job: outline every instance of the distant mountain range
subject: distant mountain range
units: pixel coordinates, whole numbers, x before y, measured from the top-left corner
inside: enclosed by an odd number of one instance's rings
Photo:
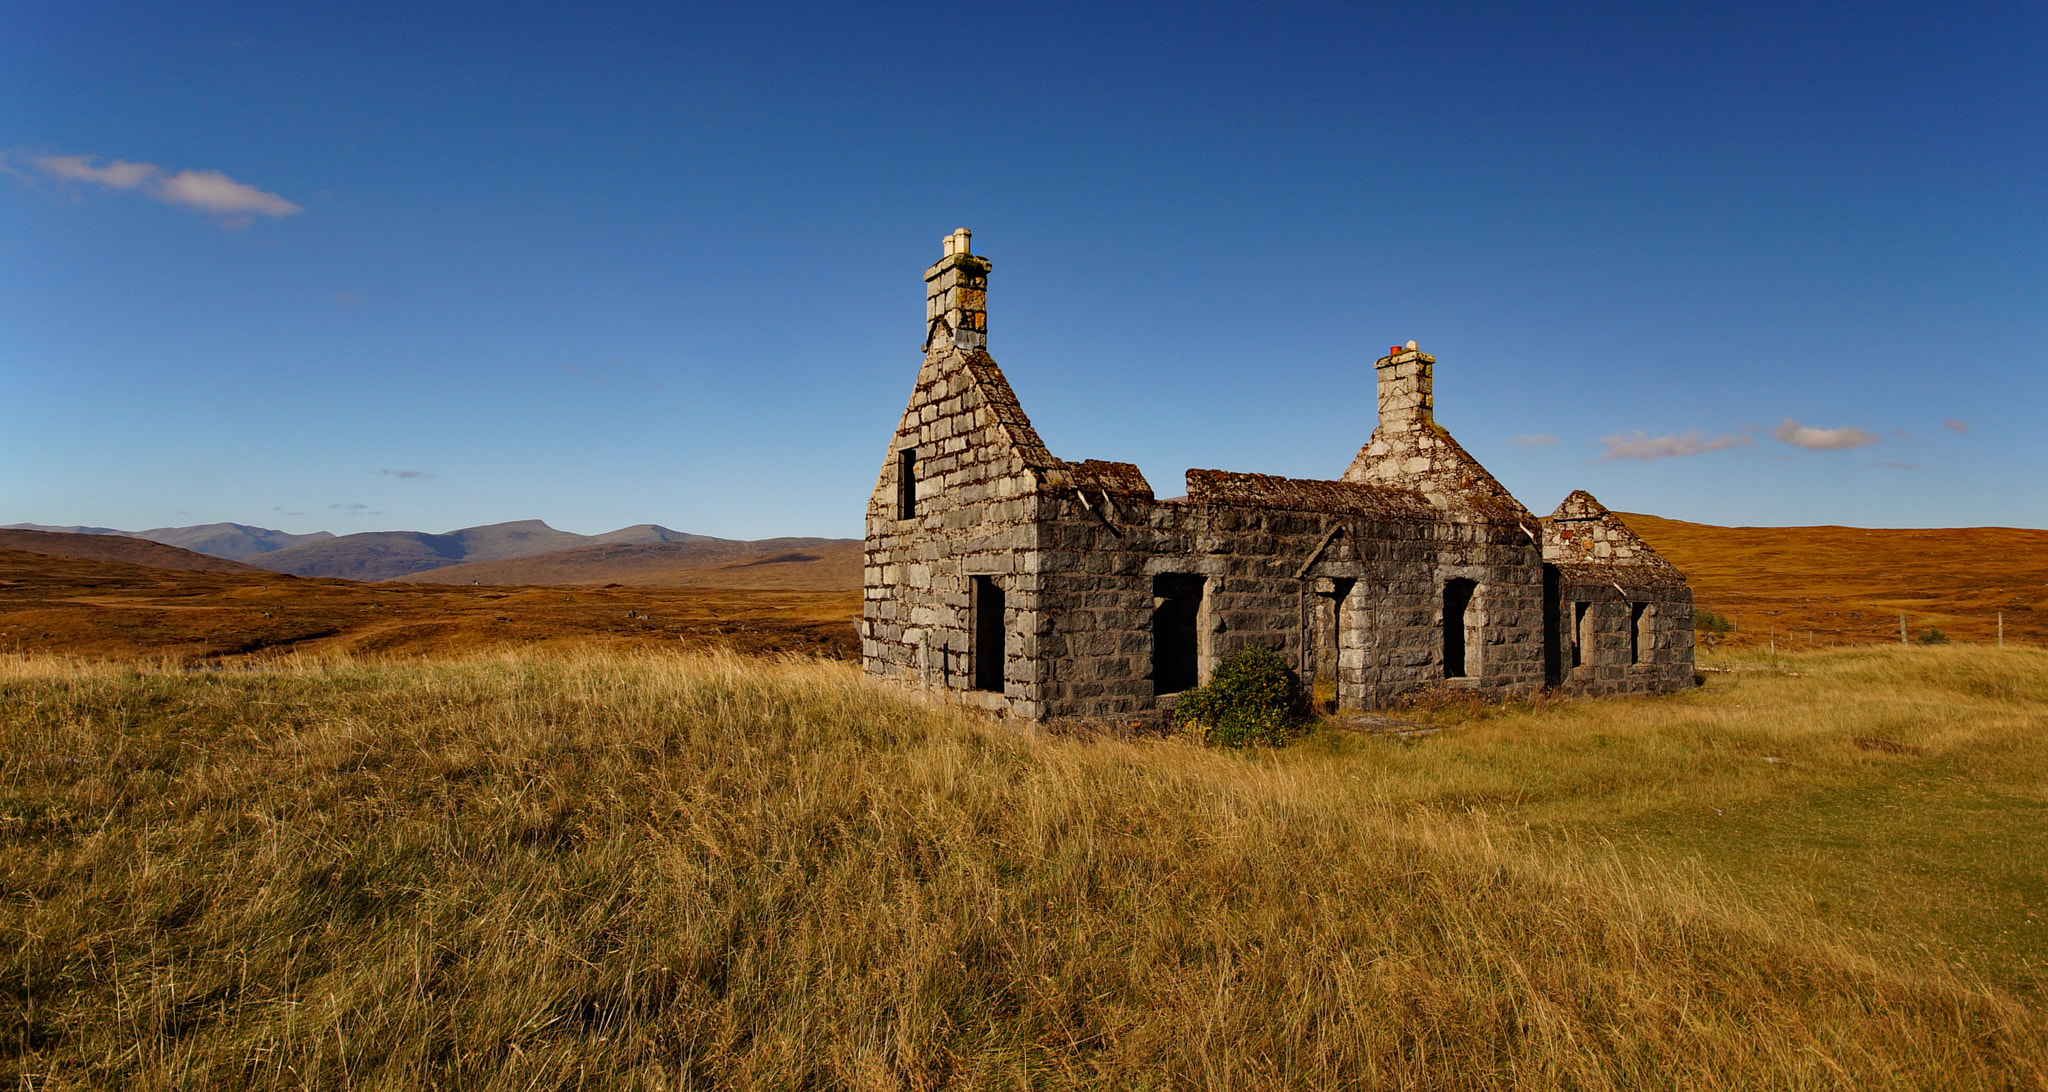
[[[211,556],[233,560],[242,560],[300,545],[337,539],[332,533],[323,531],[300,535],[234,523],[217,523],[186,527],[169,527],[140,531],[130,531],[100,527],[43,525],[20,523],[0,528],[4,530],[24,530],[83,535],[110,535],[152,541]]]
[[[814,590],[856,589],[862,585],[863,540],[806,538],[783,538],[751,541],[704,539],[688,542],[599,544],[519,558],[467,563],[421,573],[408,579],[423,583],[576,585],[608,584]]]
[[[19,524],[0,529],[78,535],[108,535],[149,541],[293,575],[371,581],[413,577],[462,565],[463,572],[446,577],[449,581],[576,583],[644,576],[647,583],[667,583],[670,572],[749,563],[769,558],[789,558],[782,567],[817,568],[843,569],[846,539],[775,539],[751,542],[684,533],[654,524],[633,525],[598,535],[582,535],[558,530],[537,519],[458,529],[440,534],[409,531],[380,531],[338,536],[325,532],[302,535],[232,523],[133,532],[106,528]],[[582,555],[564,562],[499,570],[471,570],[468,566],[559,554],[567,550]],[[747,574],[777,587],[777,572]],[[828,555],[802,555],[829,546]],[[626,547],[631,560],[616,551]]]
[[[332,577],[369,581],[406,577],[464,563],[515,559],[592,545],[707,542],[717,540],[646,523],[592,536],[559,531],[536,519],[466,528],[439,534],[406,531],[368,532],[300,544],[248,559],[251,564],[294,575]]]

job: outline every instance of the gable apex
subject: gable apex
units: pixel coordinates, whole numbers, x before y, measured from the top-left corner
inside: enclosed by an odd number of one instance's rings
[[[1572,492],[1559,504],[1549,518],[1553,520],[1586,520],[1597,519],[1608,514],[1608,510],[1591,494],[1585,490],[1581,489]]]

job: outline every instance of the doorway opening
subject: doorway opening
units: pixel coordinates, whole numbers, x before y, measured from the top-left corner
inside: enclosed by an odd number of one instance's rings
[[[1563,682],[1564,668],[1564,653],[1562,647],[1566,640],[1563,628],[1559,570],[1555,565],[1547,563],[1543,565],[1543,649],[1546,686],[1558,686]]]
[[[1313,671],[1310,686],[1312,703],[1317,712],[1336,713],[1340,700],[1345,603],[1355,584],[1355,578],[1325,578],[1315,581],[1316,589],[1312,604]]]
[[[1199,621],[1205,578],[1198,574],[1159,574],[1154,577],[1153,646],[1152,674],[1155,694],[1161,695],[1181,692],[1199,685],[1200,657]]]
[[[1467,646],[1469,615],[1476,588],[1476,581],[1455,578],[1446,581],[1444,587],[1442,616],[1444,673],[1446,678],[1467,677]]]

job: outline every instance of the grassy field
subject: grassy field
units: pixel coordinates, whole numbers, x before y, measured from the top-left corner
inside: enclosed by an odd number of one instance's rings
[[[293,658],[209,672],[33,656],[0,657],[0,1087],[37,1088],[1723,1088],[2047,1088],[2048,653],[1954,646],[1713,660],[1705,689],[1665,699],[1437,707],[1416,714],[1441,730],[1407,739],[1325,731],[1285,750],[1226,754],[1175,741],[1038,738],[871,688],[847,665],[705,653],[534,650],[420,661]]]

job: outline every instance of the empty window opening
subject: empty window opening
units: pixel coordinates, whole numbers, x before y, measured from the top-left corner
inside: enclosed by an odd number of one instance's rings
[[[977,576],[972,578],[974,593],[974,690],[1003,692],[1006,660],[1005,592],[992,577]]]
[[[1197,574],[1160,574],[1154,577],[1153,648],[1152,674],[1155,694],[1177,693],[1197,686],[1199,681],[1199,637],[1198,626],[1205,578]]]
[[[914,519],[917,515],[916,474],[917,449],[913,447],[902,449],[898,452],[898,485],[899,519]]]
[[[1467,631],[1471,605],[1476,587],[1475,581],[1467,579],[1453,579],[1445,581],[1443,597],[1443,653],[1444,673],[1446,678],[1467,677]]]
[[[1573,626],[1571,636],[1571,666],[1575,668],[1582,666],[1585,661],[1585,652],[1591,640],[1589,602],[1575,602],[1573,606]]]
[[[1629,663],[1634,664],[1640,663],[1644,641],[1643,640],[1644,621],[1648,604],[1637,602],[1630,604],[1630,650]]]

